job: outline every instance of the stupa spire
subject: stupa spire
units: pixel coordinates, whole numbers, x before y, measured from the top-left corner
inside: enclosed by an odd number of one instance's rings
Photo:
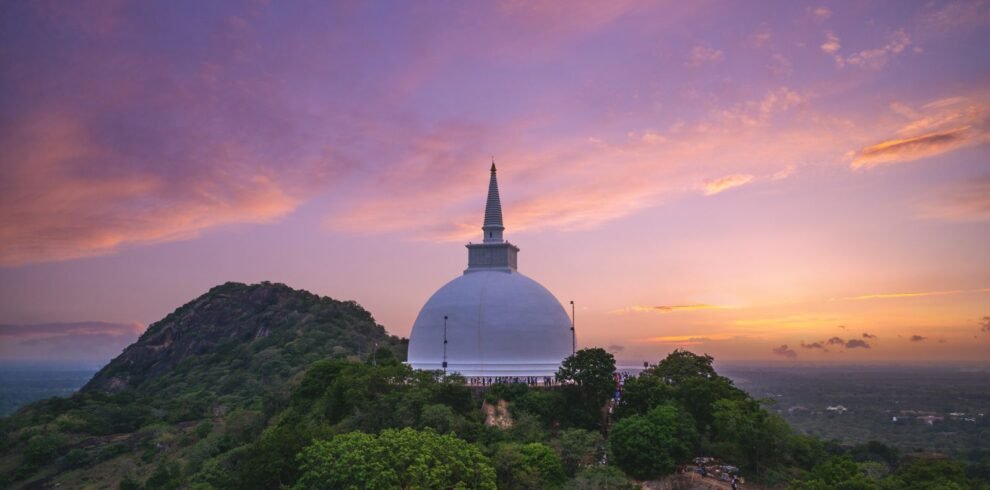
[[[493,158],[490,173],[490,180],[487,199],[483,225],[484,239],[484,243],[499,243],[503,242],[502,233],[504,229],[502,215],[500,200],[496,175],[496,166]]]
[[[503,239],[502,234],[504,230],[501,207],[496,175],[496,168],[493,158],[490,170],[490,180],[484,219],[482,228],[484,235],[483,243],[468,243],[467,247],[469,251],[468,268],[465,273],[496,270],[506,272],[514,272],[517,268],[517,256],[519,248]]]

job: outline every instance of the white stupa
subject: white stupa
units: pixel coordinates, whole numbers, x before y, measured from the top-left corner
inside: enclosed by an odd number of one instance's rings
[[[502,239],[504,229],[495,166],[493,162],[483,227],[484,243],[468,243],[468,267],[461,276],[450,281],[431,296],[418,315],[410,335],[408,359],[413,368],[428,370],[442,370],[446,358],[448,373],[461,373],[464,377],[522,376],[553,376],[562,360],[573,353],[572,323],[560,302],[542,285],[518,272],[516,259],[520,248]],[[446,345],[443,339],[446,316]]]

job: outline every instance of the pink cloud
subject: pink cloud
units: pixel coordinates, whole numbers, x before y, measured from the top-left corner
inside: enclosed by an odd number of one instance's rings
[[[192,170],[188,175],[167,175],[150,169],[122,168],[109,174],[89,177],[86,167],[96,161],[113,161],[121,157],[113,148],[100,145],[82,124],[71,117],[57,114],[39,116],[26,124],[6,131],[3,192],[0,201],[0,240],[5,244],[0,251],[0,265],[15,265],[40,261],[59,260],[104,254],[129,244],[152,243],[192,237],[202,231],[221,224],[270,222],[292,211],[300,203],[292,189],[303,191],[305,187],[280,181],[280,176],[251,164],[245,149],[234,143],[217,143],[202,149],[211,166]]]
[[[940,5],[934,4],[937,9],[922,16],[921,21],[924,25],[943,31],[957,31],[961,29],[970,29],[990,23],[990,2],[983,0],[959,0],[945,3]]]
[[[700,45],[693,47],[690,51],[686,65],[692,67],[699,67],[705,64],[712,63],[716,63],[723,60],[724,54],[722,50],[715,49],[708,46]]]
[[[897,55],[903,52],[907,46],[911,45],[911,38],[903,30],[899,30],[892,33],[889,37],[888,42],[881,47],[860,51],[846,58],[846,63],[853,65],[867,66],[873,68],[881,68],[887,64],[890,57]]]
[[[714,107],[704,118],[690,124],[677,124],[665,131],[651,128],[626,131],[621,138],[584,137],[579,140],[553,132],[558,120],[526,117],[503,124],[446,123],[425,129],[414,122],[403,127],[405,137],[396,132],[402,147],[388,167],[396,170],[381,173],[343,209],[335,210],[325,219],[329,228],[366,233],[409,231],[412,238],[467,241],[476,235],[480,216],[480,198],[487,181],[487,156],[478,152],[477,148],[506,148],[496,153],[508,233],[537,229],[586,230],[697,189],[697,183],[716,170],[731,169],[736,172],[708,183],[709,194],[753,181],[757,174],[780,180],[796,170],[796,164],[787,164],[782,172],[778,162],[797,162],[808,158],[842,157],[834,139],[850,130],[814,114],[809,96],[783,86],[775,88],[756,98],[735,102],[724,108]],[[551,135],[534,140],[527,133]]]
[[[959,183],[939,190],[935,196],[922,204],[921,216],[925,218],[952,221],[981,221],[990,220],[990,177],[983,177]]]
[[[723,192],[727,190],[747,184],[753,181],[754,177],[751,175],[737,174],[722,177],[717,179],[709,180],[704,183],[704,195],[709,196]]]

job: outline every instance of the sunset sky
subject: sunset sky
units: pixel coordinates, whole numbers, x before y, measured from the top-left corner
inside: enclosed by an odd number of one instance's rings
[[[220,282],[269,280],[362,304],[392,333],[407,337],[420,305],[467,266],[466,242],[479,241],[490,159],[497,160],[507,239],[520,246],[519,271],[541,282],[563,302],[576,301],[579,346],[604,346],[626,361],[655,360],[679,346],[727,360],[832,361],[990,361],[990,1],[911,2],[359,2],[43,1],[3,2],[0,15],[0,360],[108,361],[152,323]]]

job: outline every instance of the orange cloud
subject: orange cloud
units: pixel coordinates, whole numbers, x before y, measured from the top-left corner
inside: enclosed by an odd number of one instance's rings
[[[851,167],[855,169],[872,167],[883,164],[900,163],[939,155],[972,145],[982,144],[990,141],[990,134],[987,130],[988,124],[988,106],[985,96],[981,95],[974,99],[963,97],[950,97],[934,101],[923,106],[917,111],[906,105],[898,102],[891,104],[891,109],[896,113],[912,120],[897,131],[897,136],[863,148],[853,155]]]
[[[707,196],[711,196],[732,188],[741,186],[753,181],[754,177],[753,175],[738,174],[727,176],[712,180],[706,181],[704,185],[704,194]]]
[[[706,342],[729,340],[739,337],[735,335],[725,334],[706,334],[704,335],[659,336],[657,337],[651,337],[639,339],[635,339],[634,342],[643,343],[649,343],[669,345],[681,345],[685,346],[698,345],[702,344]]]
[[[990,292],[990,288],[982,289],[958,290],[935,291],[917,292],[887,293],[872,294],[848,297],[838,298],[840,300],[852,300],[856,301],[878,299],[891,299],[917,297],[938,296],[972,293]]]
[[[970,127],[966,126],[946,131],[930,133],[912,137],[887,140],[865,148],[859,151],[852,163],[852,168],[868,168],[882,164],[910,161],[937,155],[957,149],[969,143],[971,139],[967,133]]]
[[[647,306],[635,305],[619,310],[614,311],[613,314],[618,314],[634,312],[643,312],[666,313],[681,311],[690,311],[708,309],[721,309],[725,307],[715,305],[705,304],[690,304],[686,305],[673,305]]]

